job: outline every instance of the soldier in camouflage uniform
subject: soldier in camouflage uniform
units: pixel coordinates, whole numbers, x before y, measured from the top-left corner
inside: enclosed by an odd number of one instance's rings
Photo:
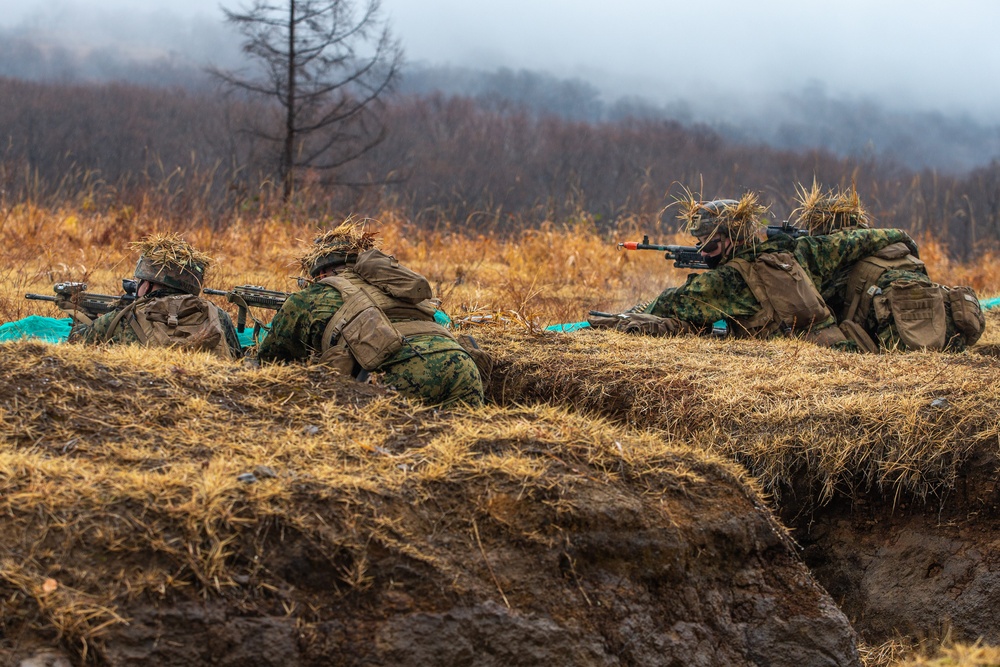
[[[200,294],[205,273],[212,260],[176,235],[154,235],[132,245],[141,252],[134,275],[138,283],[135,304],[151,303],[158,300],[173,299],[187,295],[196,297]],[[58,305],[72,315],[76,323],[69,338],[70,342],[82,342],[86,344],[142,344],[153,346],[157,344],[155,340],[141,341],[142,328],[138,326],[129,306],[105,314],[90,322],[85,317],[79,319],[75,304],[67,301]],[[217,317],[214,325],[216,340],[205,345],[203,340],[189,346],[178,340],[177,346],[219,352],[220,356],[239,359],[243,353],[234,325],[226,312],[206,300],[202,300],[205,308],[214,310]]]
[[[823,288],[823,297],[842,323],[854,323],[863,328],[880,350],[937,349],[961,351],[978,340],[986,326],[976,294],[968,287],[943,287],[931,281],[915,247],[892,244],[839,270]],[[828,234],[837,239],[853,230],[870,227],[871,221],[854,188],[840,192],[823,192],[814,184],[812,191],[800,190],[801,198],[796,225],[808,229],[814,234]],[[896,316],[901,318],[902,332]]]
[[[762,242],[758,233],[761,217],[766,211],[752,192],[739,200],[687,201],[682,203],[681,218],[698,241],[709,270],[689,276],[683,285],[666,289],[637,316],[628,316],[617,323],[616,328],[633,333],[671,334],[710,331],[714,322],[724,319],[731,334],[738,337],[765,337],[775,335],[796,335],[828,347],[848,350],[871,349],[870,341],[858,340],[859,331],[841,331],[835,316],[822,299],[821,293],[839,272],[888,245],[902,243],[915,251],[917,247],[903,231],[854,229],[838,235],[793,238],[782,233]],[[611,324],[598,319],[597,326]]]
[[[393,387],[405,396],[418,399],[430,405],[446,407],[461,403],[477,407],[484,402],[484,389],[475,361],[450,332],[433,321],[434,308],[424,300],[430,296],[430,287],[424,278],[398,265],[395,259],[377,251],[375,235],[364,232],[360,224],[349,220],[337,228],[318,237],[309,252],[301,259],[302,267],[312,278],[311,284],[289,297],[271,322],[269,332],[260,345],[258,355],[261,362],[306,360],[312,358],[331,365],[357,378],[363,369],[377,373],[381,382]],[[413,284],[419,284],[420,295],[414,298],[396,298],[391,287],[377,276],[361,272],[372,260],[384,260],[389,273],[405,272]],[[369,352],[373,356],[366,369],[361,361]],[[352,327],[365,316],[371,324]]]

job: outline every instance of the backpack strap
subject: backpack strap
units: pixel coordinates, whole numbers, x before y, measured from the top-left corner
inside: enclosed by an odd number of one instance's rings
[[[122,320],[126,317],[130,317],[128,323],[131,329],[136,335],[142,345],[146,346],[148,338],[136,320],[135,310],[137,305],[149,301],[146,297],[137,299],[117,313],[113,319],[106,333],[102,342],[106,343],[110,341],[120,326]]]
[[[346,324],[350,315],[354,315],[359,309],[358,296],[362,299],[366,296],[361,289],[345,276],[341,274],[326,277],[317,282],[336,288],[344,298],[344,303],[327,323],[322,334],[320,353],[325,352],[338,342],[341,331]]]

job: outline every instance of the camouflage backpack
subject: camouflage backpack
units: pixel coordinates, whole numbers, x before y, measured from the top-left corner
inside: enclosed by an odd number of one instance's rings
[[[223,358],[233,358],[216,306],[192,294],[178,294],[152,298],[140,298],[119,312],[111,324],[105,339],[109,341],[123,321],[133,331],[141,344],[147,347],[177,347],[191,350],[206,351]]]

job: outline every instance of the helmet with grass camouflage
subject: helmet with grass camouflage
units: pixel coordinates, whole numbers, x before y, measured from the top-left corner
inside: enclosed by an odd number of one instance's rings
[[[739,201],[730,199],[721,199],[705,202],[697,202],[697,207],[689,218],[688,231],[694,236],[701,238],[706,238],[714,235],[725,223],[723,215],[726,210],[737,205]]]
[[[692,198],[681,202],[682,207],[678,217],[686,222],[688,231],[694,236],[702,240],[708,239],[718,233],[728,236],[734,243],[744,243],[754,238],[760,227],[761,216],[768,211],[766,207],[759,204],[756,193],[746,193],[740,200],[722,199],[707,201],[697,201]]]
[[[363,230],[368,220],[357,221],[349,217],[345,222],[333,229],[318,235],[306,252],[299,260],[302,270],[314,278],[320,275],[327,270],[355,262],[359,253],[378,246],[376,234]]]
[[[838,192],[831,190],[825,191],[814,181],[812,188],[808,190],[803,186],[799,185],[799,207],[792,212],[797,216],[795,226],[809,231],[810,235],[825,235],[837,231],[861,228],[865,229],[871,227],[871,218],[862,205],[856,190],[853,186],[847,190]]]
[[[200,294],[206,270],[211,261],[209,257],[195,249],[177,235],[154,235],[132,245],[141,252],[134,274],[135,279],[161,284],[173,289],[194,295]]]

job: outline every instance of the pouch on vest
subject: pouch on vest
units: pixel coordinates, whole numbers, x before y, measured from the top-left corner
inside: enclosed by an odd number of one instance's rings
[[[344,345],[334,345],[323,351],[317,359],[318,363],[326,365],[337,371],[340,374],[346,377],[354,377],[356,362],[349,349]]]
[[[901,340],[909,350],[917,350],[924,349],[934,351],[943,349],[946,341],[946,315],[944,301],[946,291],[939,285],[927,285],[910,281],[896,281],[881,295],[875,298],[873,304],[876,316],[881,324],[886,323],[891,316]]]
[[[368,283],[377,287],[392,297],[413,304],[432,298],[432,288],[425,277],[405,267],[401,266],[394,256],[387,255],[374,248],[360,254],[353,268],[354,272]]]
[[[791,333],[806,331],[830,316],[830,312],[811,279],[790,253],[764,253],[759,256],[754,264],[755,271],[764,288],[771,306],[785,329]]]
[[[925,273],[925,265],[921,260],[911,254],[908,246],[902,242],[897,242],[883,248],[873,255],[858,261],[849,273],[845,292],[845,299],[842,312],[838,314],[838,320],[852,320],[865,326],[874,299],[880,292],[877,286],[878,279],[887,271],[891,269],[914,271],[920,273]]]
[[[363,369],[370,371],[374,370],[401,349],[405,345],[402,337],[382,310],[374,305],[363,310],[346,324],[339,335]]]
[[[210,352],[224,358],[231,358],[231,352],[217,310],[213,304],[194,295],[182,294],[155,298],[150,300],[140,299],[119,313],[109,330],[109,337],[113,335],[119,324],[125,318],[142,345],[149,347],[175,347]]]
[[[978,341],[985,329],[985,318],[977,296],[971,287],[960,286],[956,287],[946,288],[951,309],[952,319],[956,329],[965,339],[966,345],[971,345]]]

